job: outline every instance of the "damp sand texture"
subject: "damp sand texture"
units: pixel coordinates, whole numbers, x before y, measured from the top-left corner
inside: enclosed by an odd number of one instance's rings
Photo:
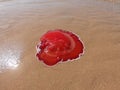
[[[119,56],[120,48],[120,5],[117,1],[113,2],[108,0],[2,0],[0,3],[0,90],[120,90],[120,54]],[[68,30],[75,33],[79,36],[84,43],[85,49],[85,53],[81,58],[76,60],[72,62],[62,63],[56,65],[52,67],[46,67],[43,63],[39,62],[35,56],[36,52],[36,46],[39,41],[39,39],[43,34],[49,30],[53,30],[56,29],[61,29]]]

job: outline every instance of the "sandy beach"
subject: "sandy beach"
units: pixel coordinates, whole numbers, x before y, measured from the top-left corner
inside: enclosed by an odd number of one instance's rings
[[[120,5],[120,0],[103,0],[106,1],[114,3],[119,3]]]
[[[0,0],[0,90],[120,90],[120,54],[119,56],[120,50],[120,5],[119,0],[114,1],[110,0]],[[36,47],[42,34],[49,30],[53,30],[55,29],[61,29],[70,31],[76,33],[81,39],[84,43],[85,48],[85,52],[83,56],[79,59],[75,60],[71,62],[60,63],[54,66],[50,67],[47,66],[41,62],[37,60],[35,56],[36,52]]]

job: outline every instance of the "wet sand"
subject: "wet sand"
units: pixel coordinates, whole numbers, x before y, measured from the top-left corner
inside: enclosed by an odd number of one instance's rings
[[[117,3],[113,3],[100,0],[25,0],[23,1],[17,0],[10,1],[0,2],[0,90],[120,90],[120,54],[119,56],[120,48],[120,5]],[[57,29],[57,28],[71,31],[75,33],[80,36],[80,37],[84,43],[85,47],[85,53],[81,58],[76,60],[72,62],[60,63],[52,67],[49,67],[38,61],[35,56],[36,52],[35,48],[39,40],[39,37],[44,33],[49,30]]]
[[[120,5],[120,0],[103,0],[106,1],[114,3],[119,3]]]

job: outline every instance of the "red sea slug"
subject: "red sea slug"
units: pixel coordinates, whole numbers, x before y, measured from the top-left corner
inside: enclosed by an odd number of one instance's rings
[[[63,30],[58,29],[56,30],[51,30],[46,33],[40,38],[40,42],[37,46],[37,53],[36,55],[40,61],[42,61],[46,64],[50,66],[54,65],[59,62],[61,61],[62,62],[75,59],[79,57],[79,56],[83,54],[84,47],[83,44],[77,36],[71,32]]]

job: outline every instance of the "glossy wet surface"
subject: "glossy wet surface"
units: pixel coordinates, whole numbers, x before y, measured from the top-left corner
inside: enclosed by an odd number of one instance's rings
[[[119,57],[120,47],[120,4],[118,3],[101,0],[23,0],[8,0],[4,1],[0,2],[0,90],[81,90],[114,90],[112,89],[119,90],[120,88],[120,67],[119,63],[120,63]],[[78,34],[84,42],[85,46],[85,52],[84,56],[80,59],[73,62],[69,62],[52,67],[47,67],[43,64],[38,61],[35,56],[36,52],[35,46],[37,45],[40,36],[48,30],[58,29],[57,28],[66,29]]]

